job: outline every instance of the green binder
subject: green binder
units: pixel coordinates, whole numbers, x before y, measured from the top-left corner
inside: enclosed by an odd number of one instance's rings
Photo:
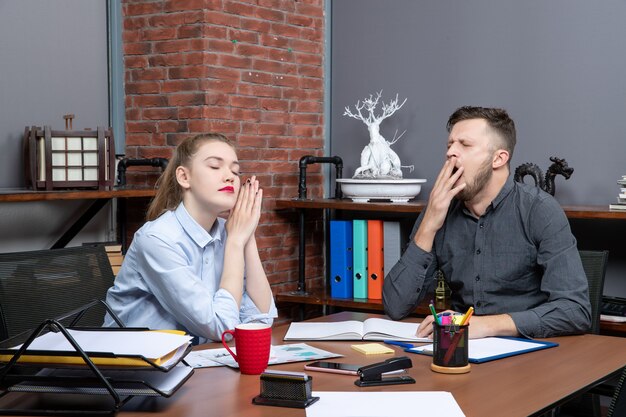
[[[354,298],[367,298],[367,244],[367,220],[353,220],[353,290]]]

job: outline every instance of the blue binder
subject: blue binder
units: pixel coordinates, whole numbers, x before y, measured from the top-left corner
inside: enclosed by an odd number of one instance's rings
[[[353,238],[352,220],[330,220],[330,281],[331,297],[344,298],[353,298],[353,276],[352,272],[353,262],[353,254],[352,250]]]
[[[368,278],[367,271],[367,220],[355,220],[353,222],[353,278],[354,298],[361,298],[365,299],[368,297],[367,290],[367,282]]]

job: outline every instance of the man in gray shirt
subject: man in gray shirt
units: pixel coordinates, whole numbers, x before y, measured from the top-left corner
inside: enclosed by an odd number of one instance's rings
[[[416,221],[408,247],[397,264],[391,269],[383,284],[383,301],[386,313],[393,319],[400,319],[411,313],[422,298],[434,289],[434,272],[440,268],[452,290],[451,309],[464,313],[472,305],[475,310],[470,327],[470,337],[505,336],[545,337],[586,332],[590,329],[591,315],[587,281],[574,238],[563,210],[554,198],[536,186],[514,182],[510,177],[510,161],[516,141],[515,125],[505,110],[479,107],[461,107],[450,116],[447,126],[449,134],[446,161],[435,182],[427,206]],[[433,317],[428,315],[418,329],[418,336],[424,337],[431,334]]]

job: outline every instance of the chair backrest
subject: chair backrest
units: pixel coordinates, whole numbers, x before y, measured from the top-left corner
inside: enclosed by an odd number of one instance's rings
[[[615,389],[614,395],[608,410],[607,417],[615,417],[626,416],[626,388],[623,386],[626,385],[626,366],[622,372],[621,376]]]
[[[579,251],[582,263],[587,277],[589,288],[589,295],[592,312],[592,322],[591,333],[598,334],[600,329],[600,315],[605,275],[609,252],[603,251],[583,250]]]
[[[113,284],[114,276],[104,247],[100,245],[0,254],[0,340],[4,340],[31,329],[35,328],[47,319],[57,318],[97,299],[104,299],[107,291]],[[91,309],[80,320],[80,326],[101,326],[104,318],[104,307]]]

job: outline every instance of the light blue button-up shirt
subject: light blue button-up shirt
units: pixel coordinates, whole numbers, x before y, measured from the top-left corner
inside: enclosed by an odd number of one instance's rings
[[[189,215],[182,202],[175,211],[168,211],[155,220],[148,222],[137,231],[114,283],[107,293],[106,302],[126,325],[132,327],[147,327],[153,329],[180,329],[203,339],[220,340],[223,330],[232,329],[239,323],[254,322],[272,323],[277,313],[273,299],[268,313],[262,313],[245,291],[245,284],[240,308],[229,292],[219,287],[223,268],[226,235],[225,220],[219,217],[209,233]],[[116,326],[111,317],[107,313],[104,326]]]

